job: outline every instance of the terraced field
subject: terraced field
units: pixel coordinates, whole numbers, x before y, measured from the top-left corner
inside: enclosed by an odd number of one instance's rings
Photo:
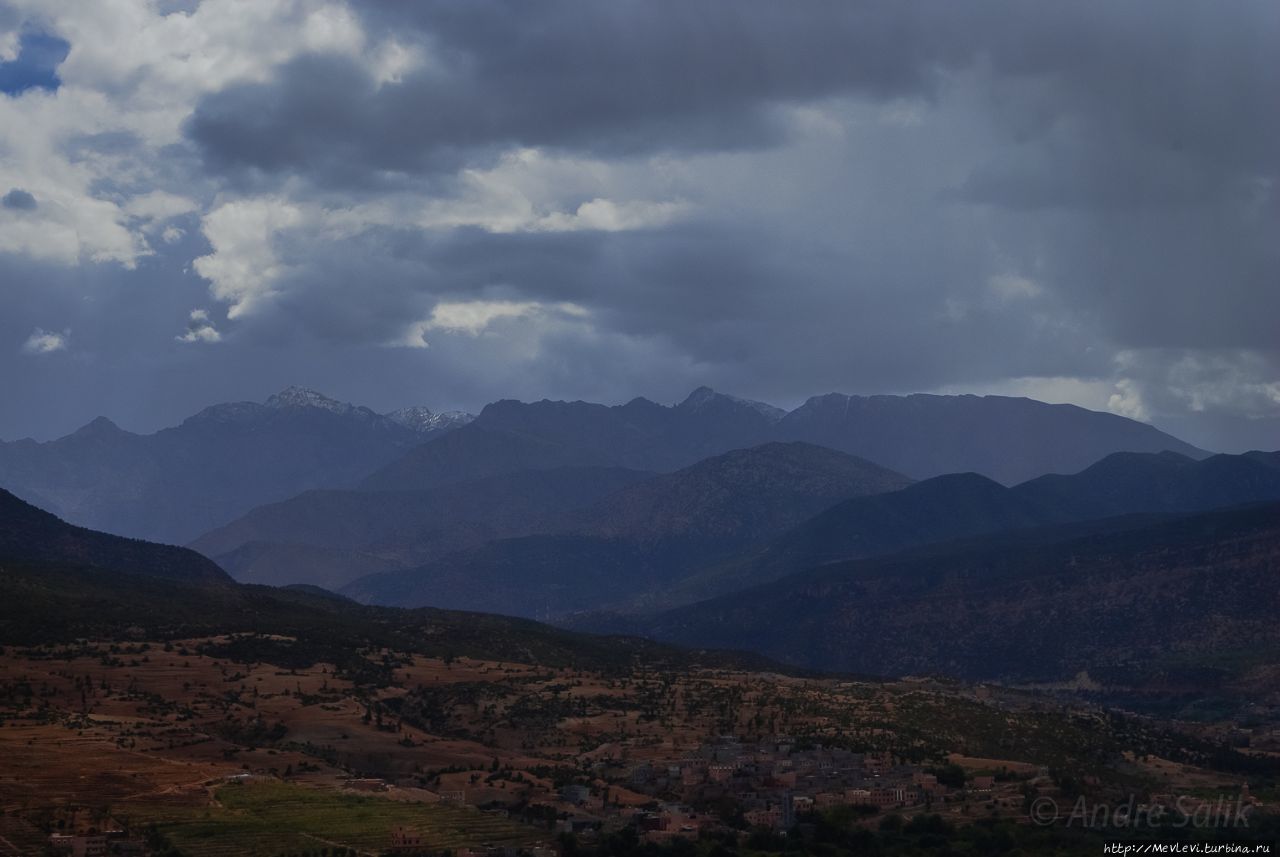
[[[400,802],[333,791],[323,791],[281,782],[268,781],[225,785],[216,791],[217,805],[201,809],[174,808],[172,816],[160,819],[156,827],[188,857],[263,857],[343,846],[365,854],[377,854],[390,845],[391,829],[402,826],[423,834],[424,848],[443,849],[483,843],[520,845],[546,838],[546,834],[499,817],[457,807]]]

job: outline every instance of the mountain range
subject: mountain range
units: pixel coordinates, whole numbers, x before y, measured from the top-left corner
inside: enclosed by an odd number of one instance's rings
[[[791,412],[703,388],[672,407],[637,398],[619,407],[579,402],[494,402],[467,425],[431,436],[351,483],[343,492],[305,493],[254,510],[190,542],[246,579],[280,583],[299,579],[299,569],[311,569],[310,581],[339,586],[364,574],[410,567],[437,560],[454,550],[473,549],[496,539],[561,531],[555,515],[599,498],[572,490],[540,501],[536,514],[509,515],[505,510],[538,492],[535,473],[550,473],[588,468],[668,474],[729,451],[797,440],[862,458],[914,479],[973,467],[998,480],[1078,470],[1111,452],[1172,450],[1196,458],[1206,454],[1145,424],[1105,414],[1022,399],[964,396],[853,397],[833,395],[815,397]],[[466,498],[485,495],[498,499],[491,513]],[[418,520],[389,534],[383,520]],[[336,489],[335,481],[316,478],[312,487]],[[567,476],[546,476],[552,486]]]
[[[1102,684],[1160,684],[1170,690],[1181,682],[1202,692],[1230,672],[1266,666],[1280,651],[1280,627],[1274,618],[1280,606],[1280,502],[1189,515],[1134,516],[958,542],[943,548],[833,564],[731,594],[650,616],[632,617],[614,627],[683,645],[748,648],[784,662],[822,670],[849,671],[869,670],[883,674],[945,674],[973,680],[1064,681],[1083,671]]]
[[[899,492],[838,503],[757,550],[688,578],[665,593],[667,604],[673,606],[719,595],[830,562],[889,554],[919,546],[1006,531],[1141,513],[1183,513],[1280,499],[1280,453],[1253,452],[1240,455],[1216,455],[1199,461],[1174,453],[1115,453],[1076,474],[1043,476],[1009,488],[974,473],[951,474],[924,480]]]
[[[1085,670],[1093,680],[1119,684],[1210,682],[1220,658],[1241,655],[1244,670],[1280,651],[1274,620],[1280,552],[1280,452],[1191,457],[1174,452],[1114,453],[1074,474],[1048,474],[1008,487],[977,473],[956,473],[918,481],[856,456],[805,442],[770,442],[711,456],[667,474],[598,464],[521,470],[412,491],[323,490],[265,508],[207,537],[206,548],[227,547],[226,557],[291,546],[339,562],[344,552],[404,563],[416,549],[436,557],[423,565],[364,575],[341,588],[362,600],[416,608],[366,606],[307,585],[279,589],[238,583],[196,551],[110,535],[72,525],[8,492],[0,492],[0,634],[22,641],[134,625],[173,634],[218,628],[303,635],[315,646],[386,644],[427,627],[502,652],[587,650],[594,657],[678,651],[635,641],[633,634],[697,650],[744,649],[799,668],[875,674],[928,673],[1016,682],[1064,681]],[[566,615],[570,631],[440,608],[530,617]],[[309,404],[260,406],[370,419]],[[628,635],[629,642],[591,642],[581,631]],[[464,426],[410,452],[447,442],[473,430]],[[297,542],[264,541],[283,532]]]
[[[1174,453],[1116,453],[1077,474],[1044,476],[1010,488],[977,474],[949,474],[905,486],[907,479],[879,469],[847,475],[846,500],[817,490],[802,503],[780,486],[801,484],[796,463],[805,460],[815,474],[836,472],[832,459],[844,454],[806,444],[772,444],[720,456],[681,471],[639,483],[606,498],[580,513],[576,525],[548,534],[498,540],[450,554],[423,567],[375,573],[349,584],[341,592],[362,601],[403,606],[430,604],[475,610],[486,604],[504,612],[548,618],[609,608],[629,613],[648,612],[726,594],[835,561],[883,555],[952,540],[1139,513],[1185,513],[1244,503],[1280,500],[1280,452],[1215,456],[1199,461]],[[852,457],[844,464],[848,471],[875,466]],[[577,626],[613,630],[608,621]]]
[[[654,474],[613,467],[560,467],[538,471],[521,471],[460,482],[438,490],[367,492],[348,490],[312,490],[284,502],[266,505],[194,541],[190,546],[215,559],[240,581],[278,585],[305,582],[337,589],[368,573],[423,564],[457,550],[475,547],[495,539],[555,529],[563,514]]]
[[[147,435],[131,434],[102,416],[68,436],[42,443],[27,439],[0,444],[0,486],[76,524],[128,536],[183,543],[261,504],[285,499],[308,489],[351,484],[420,443],[470,421],[468,414],[432,414],[421,407],[385,415],[330,399],[313,391],[292,387],[268,398],[265,403],[239,402],[210,406],[176,426]]]
[[[839,500],[897,490],[910,483],[909,479],[865,460],[824,448],[798,442],[768,444],[715,456],[674,473],[653,477],[613,493],[546,528],[544,533],[494,540],[474,548],[451,553],[424,567],[371,575],[346,586],[341,592],[367,602],[400,605],[474,606],[483,598],[490,609],[521,615],[556,615],[595,607],[661,589],[696,568],[738,552],[778,534]]]
[[[1069,405],[1051,405],[1023,398],[927,395],[858,397],[833,394],[812,398],[791,412],[703,388],[670,408],[641,398],[613,407],[583,402],[519,402],[506,399],[486,406],[466,429],[419,447],[366,478],[359,487],[368,490],[422,489],[497,473],[562,466],[605,465],[668,473],[720,453],[774,441],[802,441],[858,456],[915,479],[955,472],[977,472],[1009,485],[1047,473],[1074,473],[1113,452],[1174,452],[1202,458],[1206,453],[1146,424]]]
[[[790,411],[700,388],[676,405],[665,406],[640,398],[618,406],[571,402],[501,400],[485,406],[477,417],[457,412],[435,413],[421,406],[382,414],[292,386],[261,403],[239,402],[211,406],[174,427],[146,435],[128,433],[103,416],[59,440],[0,442],[0,486],[74,523],[128,536],[187,543],[259,506],[283,501],[312,489],[353,488],[365,491],[422,490],[521,471],[573,467],[618,467],[655,474],[675,471],[711,456],[772,441],[804,441],[864,458],[915,479],[962,471],[979,472],[1007,485],[1049,472],[1071,473],[1112,452],[1169,450],[1200,458],[1205,453],[1148,425],[1112,415],[1024,399],[968,396],[819,396]]]

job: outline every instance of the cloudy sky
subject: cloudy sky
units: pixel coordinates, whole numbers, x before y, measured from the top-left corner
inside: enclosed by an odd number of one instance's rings
[[[382,409],[410,404],[475,409],[495,397],[677,400],[700,383],[789,406],[820,392],[972,391],[1028,395],[1141,417],[1211,449],[1280,448],[1280,3],[1250,2],[775,2],[768,0],[565,2],[262,0],[0,0],[0,438],[59,436],[101,413],[134,430],[153,431],[215,401],[259,399],[292,382]]]

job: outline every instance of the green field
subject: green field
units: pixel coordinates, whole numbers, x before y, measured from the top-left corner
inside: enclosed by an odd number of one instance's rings
[[[184,811],[176,809],[157,819],[157,827],[174,846],[190,857],[229,857],[233,855],[267,857],[340,847],[352,848],[362,853],[378,854],[389,845],[391,829],[401,826],[423,833],[424,847],[443,849],[484,843],[525,844],[549,835],[502,818],[459,807],[408,803],[320,790],[273,781],[224,785],[216,792],[218,806]]]

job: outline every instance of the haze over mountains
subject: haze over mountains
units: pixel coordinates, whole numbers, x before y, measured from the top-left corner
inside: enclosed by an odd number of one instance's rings
[[[424,488],[505,470],[534,469],[565,465],[612,465],[667,473],[710,456],[771,441],[801,440],[861,457],[916,479],[953,472],[974,471],[1010,485],[1049,472],[1072,473],[1115,451],[1156,452],[1167,450],[1201,458],[1205,453],[1144,423],[1068,405],[1050,405],[1032,400],[992,396],[846,396],[837,394],[815,397],[790,412],[700,388],[676,406],[667,407],[639,398],[615,407],[582,402],[519,402],[506,399],[486,406],[465,431],[440,443],[423,445],[363,481],[361,487],[373,490]]]
[[[494,402],[476,416],[409,408],[387,414],[336,401],[314,391],[291,387],[261,403],[239,402],[211,406],[174,427],[148,435],[132,434],[103,417],[58,440],[0,442],[0,486],[77,524],[129,536],[185,543],[263,504],[283,501],[310,489],[352,487],[365,491],[418,490],[527,470],[591,466],[669,473],[715,454],[774,441],[802,440],[861,457],[915,479],[970,469],[1008,483],[1049,472],[1073,472],[1114,451],[1176,451],[1196,457],[1204,453],[1146,424],[1074,407],[998,397],[955,396],[855,397],[832,394],[813,398],[792,412],[701,388],[669,408],[640,398],[616,407],[579,402]]]
[[[896,490],[910,483],[907,478],[859,458],[805,443],[772,443],[715,456],[671,474],[654,477],[618,491],[564,518],[540,534],[496,540],[481,546],[447,555],[422,568],[380,574],[357,581],[341,591],[360,600],[397,605],[428,603],[473,607],[482,599],[499,612],[546,617],[586,609],[661,590],[694,569],[757,544],[842,499]]]
[[[1197,461],[1173,452],[1157,453],[1115,453],[1076,474],[1043,476],[1009,488],[974,473],[945,475],[917,483],[900,492],[840,502],[777,538],[759,551],[743,555],[691,577],[664,594],[671,606],[715,596],[834,561],[884,555],[920,546],[1014,530],[1142,513],[1188,513],[1248,503],[1280,500],[1280,453],[1250,453],[1238,456],[1218,455]]]
[[[892,479],[855,482],[864,489],[804,520],[774,516],[772,528],[761,521],[781,492],[730,491],[736,521],[758,520],[738,530],[738,539],[722,538],[724,508],[714,500],[689,505],[674,498],[698,491],[694,474],[725,459],[749,460],[764,473],[776,468],[777,446],[768,445],[716,458],[675,474],[635,485],[585,511],[577,528],[546,535],[499,540],[452,554],[420,568],[381,572],[356,581],[341,591],[360,600],[404,606],[432,604],[477,610],[487,603],[504,612],[547,618],[606,608],[645,612],[726,594],[835,561],[885,555],[912,548],[965,538],[1142,513],[1184,513],[1254,502],[1280,500],[1280,453],[1220,456],[1198,461],[1173,453],[1117,453],[1073,476],[1044,476],[1009,489],[978,474],[951,474],[892,491]],[[653,504],[665,514],[636,527],[629,498],[648,493],[662,497],[664,486],[670,494]],[[780,448],[818,460],[835,453],[805,444],[790,444]],[[628,622],[577,622],[579,626],[605,630],[630,629]]]
[[[442,490],[370,492],[315,489],[283,502],[259,507],[247,515],[194,541],[191,546],[216,560],[242,581],[271,584],[309,582],[336,589],[365,574],[424,563],[453,551],[478,546],[493,539],[537,532],[556,527],[561,515],[653,474],[613,467],[561,467],[537,471],[520,471],[455,483]]]
[[[860,457],[914,479],[970,468],[1001,479],[1077,470],[1114,451],[1178,451],[1198,458],[1204,453],[1143,423],[1073,407],[997,397],[956,396],[858,397],[831,395],[815,398],[791,412],[700,388],[674,407],[639,399],[615,407],[581,402],[495,402],[457,431],[431,423],[435,433],[406,449],[397,430],[379,431],[375,450],[345,461],[343,468],[316,468],[278,488],[271,499],[285,505],[253,512],[201,537],[195,544],[250,579],[285,583],[298,567],[309,567],[329,585],[339,585],[363,574],[430,561],[454,549],[474,547],[496,538],[548,531],[546,513],[566,510],[594,498],[571,491],[531,516],[495,510],[496,525],[488,521],[489,513],[461,496],[469,491],[506,498],[498,484],[457,487],[480,480],[565,468],[620,468],[639,473],[671,472],[724,452],[780,441],[803,440]],[[393,535],[371,518],[412,518],[411,505],[421,503],[416,537],[402,527]],[[404,496],[403,492],[460,492],[458,506],[473,512],[433,511],[447,500]],[[364,418],[351,435],[368,434],[367,422],[384,428],[387,420],[351,407],[344,418]],[[305,488],[346,488],[351,494],[304,495],[287,500],[305,480]],[[31,476],[15,486],[38,499],[42,480]],[[182,503],[165,505],[166,515],[194,517]],[[109,495],[112,483],[91,480],[93,489]],[[357,462],[386,458],[357,475]],[[375,496],[385,491],[403,494],[398,502]],[[535,478],[524,477],[524,490],[536,491]],[[267,470],[254,470],[253,479],[266,480]],[[469,536],[458,527],[463,523],[474,526]],[[334,402],[323,412],[334,418]],[[356,521],[370,521],[363,533]],[[519,521],[515,530],[501,521]]]
[[[136,435],[101,417],[70,435],[43,444],[29,439],[0,444],[0,485],[74,523],[127,536],[182,543],[260,504],[284,499],[311,488],[352,483],[428,438],[470,421],[469,414],[433,414],[419,407],[381,416],[368,409],[338,402],[312,391],[290,386],[263,403],[241,402],[210,406],[174,427],[148,435]]]
[[[805,667],[873,672],[933,671],[973,678],[1062,678],[1063,670],[1147,664],[1178,643],[1168,632],[1143,643],[1123,618],[1140,609],[1177,613],[1210,585],[1214,562],[1232,570],[1229,606],[1185,644],[1195,651],[1211,649],[1228,621],[1259,622],[1279,538],[1272,523],[1280,501],[1280,452],[1208,455],[1141,423],[1067,407],[993,397],[817,397],[791,413],[704,389],[670,408],[640,399],[615,407],[578,402],[494,402],[473,419],[415,409],[384,415],[293,387],[263,403],[217,405],[162,433],[137,437],[101,421],[52,444],[20,442],[3,446],[5,472],[22,474],[27,494],[53,494],[86,514],[114,515],[140,529],[178,528],[274,491],[279,496],[200,536],[192,544],[242,582],[323,587],[371,604],[470,610],[560,621],[582,630],[637,633],[686,645],[751,649]],[[195,552],[84,530],[7,493],[0,496],[0,558],[19,568],[57,566],[100,596],[110,573],[229,586],[225,571]],[[1048,617],[1071,614],[1083,623],[1032,648],[1016,644]],[[871,449],[901,470],[852,452]],[[1037,475],[1010,486],[998,481],[1026,471]],[[1067,657],[1067,645],[1084,646],[1079,658]],[[286,603],[329,595],[292,594]],[[1116,596],[1118,608],[1089,603]]]
[[[504,660],[523,658],[542,666],[613,668],[636,661],[684,667],[696,662],[745,668],[776,668],[762,658],[738,654],[692,653],[638,639],[605,638],[575,633],[516,618],[457,613],[432,609],[408,611],[363,606],[311,587],[270,588],[236,583],[207,559],[188,549],[109,535],[75,527],[0,490],[0,638],[5,646],[122,638],[145,639],[246,634],[284,635],[284,654],[294,665],[311,656],[345,669],[357,668],[377,680],[360,651],[365,647],[402,647],[409,645],[449,658],[460,654]]]

